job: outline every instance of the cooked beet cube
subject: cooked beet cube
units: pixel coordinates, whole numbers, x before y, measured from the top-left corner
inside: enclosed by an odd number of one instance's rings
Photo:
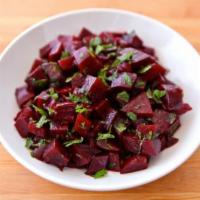
[[[44,62],[43,60],[36,58],[38,59],[35,59],[31,67],[31,69],[29,73],[31,73],[33,71],[40,65]]]
[[[111,152],[109,153],[108,164],[108,169],[115,171],[120,171],[120,160],[119,155],[120,154]]]
[[[42,161],[43,159],[43,154],[46,148],[46,145],[42,145],[34,149],[31,153],[31,154],[33,157],[38,159]]]
[[[106,99],[103,100],[99,102],[101,103],[99,103],[95,106],[95,110],[98,116],[102,117],[100,118],[105,118],[107,113],[108,112],[110,108],[110,104],[108,100]]]
[[[23,108],[17,116],[15,120],[15,126],[22,138],[23,137],[28,137],[29,133],[28,125],[29,123],[29,119],[34,116],[33,110],[31,108],[27,107]]]
[[[148,164],[147,157],[145,156],[139,155],[137,156],[132,156],[125,160],[121,168],[120,173],[125,174],[123,173],[128,173],[137,171],[147,168]]]
[[[105,128],[108,130],[111,126],[113,122],[117,115],[117,111],[111,108],[110,108],[106,114],[105,123]]]
[[[80,134],[81,136],[86,137],[88,136],[89,129],[91,128],[91,121],[85,117],[81,114],[78,114],[75,122],[74,129],[74,130]]]
[[[135,97],[125,105],[122,109],[123,112],[132,112],[138,115],[139,116],[144,117],[148,116],[146,117],[150,117],[154,114],[153,113],[149,99],[147,97],[145,92],[142,93]]]
[[[177,143],[178,141],[178,139],[174,137],[167,137],[166,144],[166,148],[170,147]]]
[[[153,48],[147,47],[143,47],[141,50],[146,53],[152,56],[155,56],[155,50]]]
[[[176,114],[181,115],[191,110],[192,110],[192,108],[189,104],[185,103],[181,103],[180,105],[176,107],[174,111],[175,111]]]
[[[108,155],[105,155],[101,156],[97,156],[93,157],[89,166],[87,170],[86,174],[91,175],[93,175],[98,171],[102,169],[105,169],[107,167],[108,159]]]
[[[133,85],[136,80],[137,76],[135,73],[124,72],[124,73],[119,74],[119,76],[117,78],[112,81],[111,88],[114,89],[128,90],[132,88]]]
[[[118,73],[127,72],[132,72],[132,67],[130,63],[124,62],[125,63],[121,63],[121,64],[117,66],[117,71]]]
[[[152,67],[146,72],[142,74],[141,75],[142,78],[147,81],[152,80],[153,80],[160,75],[164,75],[166,73],[166,69],[157,63],[152,63],[154,64],[148,65]]]
[[[131,46],[137,49],[140,48],[144,47],[143,46],[143,43],[141,39],[134,33],[129,33],[131,34],[126,34],[123,36],[121,41],[120,42],[122,46]]]
[[[140,124],[138,125],[137,126],[137,131],[138,131],[144,135],[151,133],[149,132],[155,133],[157,129],[157,125],[153,124],[149,125],[150,124],[146,125],[148,124]]]
[[[91,31],[86,28],[82,28],[82,30],[80,32],[78,37],[81,39],[83,39],[85,37],[90,36],[94,36],[94,35]]]
[[[92,154],[93,155],[90,149],[89,145],[83,144],[77,144],[72,146],[72,159],[77,167],[81,167],[86,165],[89,164],[92,158]]]
[[[18,106],[21,107],[30,100],[33,99],[34,95],[34,93],[28,90],[29,89],[25,86],[21,86],[23,87],[18,88],[15,90],[15,94]]]
[[[155,139],[153,140],[144,140],[142,144],[142,153],[146,154],[144,155],[154,156],[158,155],[161,150],[161,141],[159,139]]]
[[[55,137],[56,136],[65,136],[67,134],[68,130],[68,125],[62,124],[58,122],[51,122],[49,132],[50,130],[50,134]]]
[[[80,71],[83,73],[88,74],[94,75],[98,72],[97,71],[101,69],[102,67],[101,63],[96,59],[98,58],[93,57],[89,52],[87,48],[88,47],[83,47],[77,50],[73,53],[74,56]]]
[[[84,84],[81,89],[88,94],[88,95],[91,99],[91,100],[95,102],[102,99],[102,97],[103,99],[107,90],[107,86],[98,78],[88,75],[85,80]]]
[[[75,103],[69,102],[65,101],[67,102],[57,103],[53,109],[54,109],[55,113],[53,117],[53,120],[59,122],[61,122],[65,124],[68,124],[74,121],[75,115],[75,106],[77,105],[73,104]]]
[[[69,161],[69,159],[66,153],[62,147],[59,141],[57,140],[53,140],[47,147],[44,152],[43,155],[43,160],[47,163],[49,163],[56,166],[60,169],[62,170],[66,165],[67,167],[67,165]]]
[[[126,133],[122,134],[122,142],[125,149],[130,152],[137,154],[139,152],[140,148],[140,141],[137,136],[135,136],[132,134],[124,134]]]
[[[100,155],[98,154],[102,153],[103,150],[99,148],[98,147],[96,143],[96,138],[89,138],[89,144],[91,152],[95,155]]]
[[[47,91],[42,91],[40,94],[35,97],[34,101],[36,105],[36,106],[41,107],[46,103],[47,103],[50,98],[49,93],[48,95]]]
[[[38,128],[34,122],[29,122],[28,127],[29,132],[34,135],[38,137],[42,137],[41,138],[45,137],[46,133],[46,132],[45,128],[41,127],[42,128]]]
[[[47,75],[48,75],[49,79],[51,82],[55,82],[62,81],[64,78],[61,70],[57,64],[58,63],[50,62],[48,63],[43,63],[41,66]]]
[[[73,69],[73,63],[74,59],[71,55],[70,57],[64,58],[60,60],[58,60],[58,63],[62,70],[65,71],[69,72],[70,71]]]
[[[102,149],[105,150],[113,152],[119,152],[120,150],[119,146],[114,142],[109,140],[97,140],[97,146]]]
[[[85,80],[85,76],[83,74],[79,73],[78,73],[74,76],[73,77],[71,82],[72,88],[81,88],[79,87],[83,86]]]

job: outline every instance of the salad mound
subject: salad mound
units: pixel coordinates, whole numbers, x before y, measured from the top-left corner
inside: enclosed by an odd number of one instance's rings
[[[96,35],[84,27],[78,35],[60,35],[39,50],[39,58],[35,59],[25,80],[25,85],[16,89],[15,94],[20,110],[15,119],[15,126],[21,137],[26,139],[25,145],[30,151],[33,157],[45,162],[56,166],[62,170],[66,167],[86,169],[86,173],[96,178],[105,176],[108,170],[118,171],[123,174],[140,170],[147,168],[152,157],[156,156],[163,150],[177,143],[178,139],[173,136],[180,126],[180,116],[191,109],[190,105],[183,102],[183,92],[181,88],[166,78],[168,70],[159,63],[153,48],[145,46],[140,37],[133,32],[102,32]]]

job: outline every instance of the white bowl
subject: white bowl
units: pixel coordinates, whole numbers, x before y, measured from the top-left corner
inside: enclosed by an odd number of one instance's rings
[[[0,130],[1,143],[14,158],[31,171],[40,176],[53,182],[69,187],[87,190],[101,191],[116,190],[134,187],[151,182],[169,173],[186,161],[198,147],[200,142],[200,105],[200,86],[199,82],[200,70],[200,59],[197,52],[183,37],[167,26],[153,19],[134,13],[120,10],[106,9],[86,9],[88,10],[75,11],[66,13],[51,17],[33,26],[20,35],[13,41],[8,46],[1,55],[0,62]],[[170,69],[169,77],[183,88],[185,95],[184,100],[192,106],[193,110],[182,117],[182,125],[175,135],[179,138],[178,144],[164,151],[158,156],[151,160],[149,167],[145,170],[122,175],[114,172],[109,172],[106,177],[99,179],[95,179],[84,174],[84,172],[78,169],[66,169],[62,172],[55,167],[51,166],[32,158],[27,150],[24,146],[24,141],[17,132],[13,124],[13,119],[18,110],[14,95],[15,88],[23,84],[24,79],[34,59],[38,54],[38,49],[59,34],[77,34],[83,26],[88,28],[95,32],[99,32],[104,30],[117,31],[130,31],[134,29],[140,37],[144,40],[145,44],[155,48],[160,61],[163,65]]]

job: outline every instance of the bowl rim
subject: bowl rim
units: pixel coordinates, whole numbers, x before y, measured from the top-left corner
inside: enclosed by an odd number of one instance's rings
[[[132,182],[128,182],[122,186],[120,185],[109,185],[105,188],[100,188],[99,186],[95,187],[95,185],[85,186],[82,184],[75,183],[71,184],[70,182],[61,182],[53,176],[44,174],[38,169],[32,165],[27,162],[25,162],[23,158],[15,152],[9,144],[4,138],[0,130],[0,141],[4,148],[10,153],[13,158],[25,167],[32,172],[45,179],[52,182],[63,186],[72,188],[77,189],[92,191],[112,191],[125,189],[137,187],[154,181],[168,174],[173,171],[185,162],[198,148],[200,143],[190,149],[185,156],[176,163],[170,168],[167,169],[163,172],[161,172],[142,183],[137,183],[133,184]],[[42,20],[31,26],[25,30],[13,39],[7,46],[0,55],[0,64],[4,56],[17,41],[22,38],[31,31],[46,23],[59,18],[64,17],[71,15],[75,15],[80,14],[97,12],[98,13],[104,13],[123,14],[141,18],[152,23],[156,24],[178,36],[191,49],[192,53],[199,57],[200,62],[200,58],[198,53],[192,45],[180,34],[168,26],[157,20],[147,16],[131,11],[121,9],[107,8],[88,8],[86,9],[79,9],[65,12],[48,17]]]

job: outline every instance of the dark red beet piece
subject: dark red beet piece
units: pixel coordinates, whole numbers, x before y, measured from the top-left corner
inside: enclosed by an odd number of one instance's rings
[[[85,92],[86,92],[93,102],[95,102],[102,99],[102,97],[103,99],[107,90],[107,88],[105,84],[98,78],[88,75],[85,80],[84,84],[81,89]]]
[[[75,117],[75,105],[76,107],[75,103],[70,102],[66,101],[62,103],[57,103],[53,109],[54,109],[55,113],[53,117],[53,120],[64,123],[64,124],[68,124],[74,121]]]
[[[147,157],[140,155],[136,156],[132,156],[125,160],[122,166],[121,167],[120,173],[125,174],[123,173],[128,173],[141,170],[144,169],[146,169],[148,165]]]
[[[174,137],[167,137],[166,146],[166,148],[170,147],[177,143],[178,141],[178,139]]]
[[[17,116],[15,120],[15,126],[22,138],[23,137],[28,137],[29,135],[29,128],[28,130],[29,118],[30,118],[34,116],[33,110],[31,108],[27,107],[23,108],[19,114]]]
[[[34,93],[28,90],[27,86],[23,86],[21,87],[20,87],[15,90],[15,94],[18,106],[21,107],[30,100],[34,97]]]
[[[81,136],[86,137],[88,136],[89,129],[91,128],[91,121],[85,117],[81,114],[78,114],[76,118],[75,124],[74,126],[74,130],[80,134]]]
[[[51,49],[49,53],[48,58],[50,61],[55,61],[60,58],[61,54],[61,53],[63,49],[62,43],[58,40],[55,40],[50,43]]]
[[[98,116],[102,117],[100,118],[105,118],[107,113],[108,113],[108,112],[110,108],[110,104],[108,100],[109,99],[105,99],[101,101],[99,101],[101,102],[94,107],[96,108],[94,108]]]
[[[153,124],[149,125],[145,124],[140,124],[138,125],[137,126],[137,131],[138,131],[143,134],[145,135],[151,132],[154,133],[157,131],[157,125]]]
[[[156,139],[152,140],[147,140],[143,141],[142,146],[142,153],[146,155],[153,156],[154,156],[158,155],[161,150],[161,141],[159,139]]]
[[[82,30],[80,32],[78,37],[81,39],[83,39],[85,37],[90,36],[94,36],[94,35],[91,31],[86,28],[82,28]]]
[[[97,71],[101,69],[102,67],[101,63],[96,59],[98,58],[96,58],[91,55],[90,54],[87,48],[88,47],[83,47],[79,49],[74,52],[73,54],[78,65],[79,69],[82,73],[94,75],[98,72]]]
[[[50,97],[48,93],[46,92],[48,91],[42,91],[40,94],[35,97],[34,102],[36,106],[41,107],[46,103],[47,103]]]
[[[105,155],[101,156],[95,156],[93,157],[89,166],[86,172],[86,174],[91,175],[95,174],[98,171],[102,169],[105,169],[107,167],[108,159],[108,155]]]
[[[46,148],[46,145],[42,145],[38,147],[33,150],[31,154],[34,158],[38,158],[37,159],[42,161],[43,159],[43,154]]]
[[[111,126],[113,122],[117,115],[117,111],[111,108],[110,108],[106,114],[105,123],[105,128],[108,130]]]
[[[125,105],[122,109],[123,112],[132,112],[138,115],[139,116],[143,117],[148,116],[152,116],[153,114],[153,113],[149,99],[147,97],[145,92],[142,93],[135,97]]]
[[[115,171],[120,171],[120,160],[119,155],[120,154],[111,152],[109,153],[108,164],[108,169]]]
[[[93,155],[89,146],[90,145],[82,144],[77,144],[72,146],[72,159],[77,167],[85,166],[85,165],[89,164],[92,158],[92,154]]]
[[[79,88],[83,85],[85,80],[85,76],[82,74],[81,73],[77,73],[72,79],[71,84],[72,84],[72,88]]]
[[[128,90],[132,88],[133,85],[136,80],[137,76],[135,73],[123,72],[125,73],[121,73],[117,78],[112,81],[111,88],[114,89]]]
[[[65,136],[67,134],[68,130],[68,125],[62,124],[58,122],[51,122],[49,132],[50,130],[50,134],[55,137],[56,136]]]
[[[126,133],[122,134],[122,142],[125,149],[130,152],[137,154],[139,152],[140,148],[140,141],[137,136],[135,136],[132,134],[124,134]]]
[[[69,159],[66,153],[62,147],[59,141],[57,140],[53,140],[47,147],[44,152],[43,155],[43,160],[47,163],[49,163],[56,166],[60,169],[62,170],[66,165],[67,167],[67,165],[69,161]]]
[[[38,137],[44,138],[46,134],[46,132],[45,128],[41,127],[42,128],[38,128],[34,122],[30,122],[28,125],[28,129],[30,133]]]
[[[58,60],[58,63],[60,67],[63,71],[67,71],[67,72],[72,70],[73,68],[73,63],[74,59],[71,55],[70,57],[64,58],[60,60]]]
[[[121,63],[121,64],[117,66],[117,71],[118,73],[127,72],[132,72],[132,67],[130,63],[124,62],[125,63]]]
[[[119,152],[120,150],[119,146],[114,142],[109,140],[97,140],[97,146],[102,149],[109,151],[115,152]]]
[[[36,59],[35,59],[31,67],[31,69],[29,73],[30,73],[35,70],[38,66],[42,64],[44,61],[38,58]]]

